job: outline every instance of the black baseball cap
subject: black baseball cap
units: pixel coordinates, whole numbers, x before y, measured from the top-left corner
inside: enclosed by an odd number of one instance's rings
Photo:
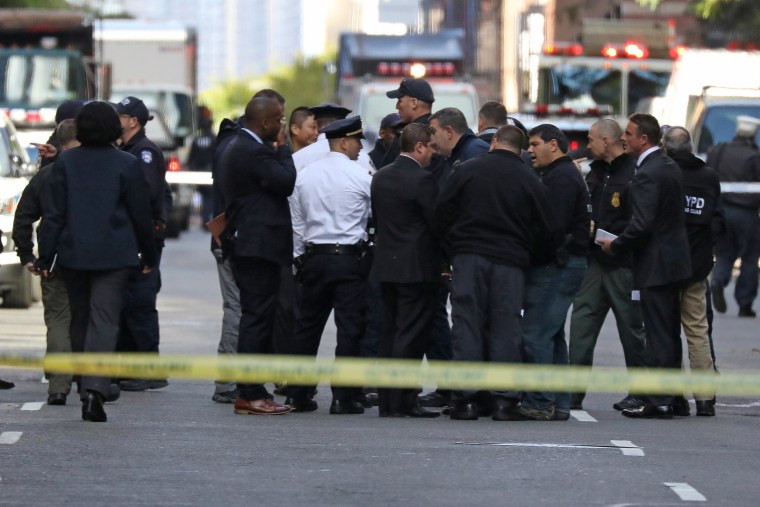
[[[412,97],[427,103],[432,104],[435,100],[431,86],[425,79],[408,77],[401,81],[398,89],[387,92],[386,96],[390,98],[397,99],[406,96]]]
[[[380,128],[391,128],[396,127],[402,123],[401,116],[397,113],[390,113],[382,119],[380,124]]]
[[[132,96],[128,96],[121,101],[115,104],[116,109],[118,114],[137,118],[140,123],[144,125],[149,121],[153,119],[143,101],[138,98]]]
[[[364,138],[362,124],[360,115],[348,118],[338,120],[319,130],[320,133],[324,133],[327,139],[338,139],[346,137],[353,137]]]

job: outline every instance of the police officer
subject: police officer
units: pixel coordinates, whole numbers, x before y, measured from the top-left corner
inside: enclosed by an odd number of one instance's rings
[[[718,242],[715,249],[716,261],[712,277],[713,300],[715,309],[722,314],[727,310],[723,289],[731,281],[733,265],[738,256],[741,260],[741,269],[735,285],[734,297],[739,305],[739,317],[755,317],[756,313],[752,308],[758,289],[758,259],[760,255],[760,193],[727,193],[722,198],[726,220],[727,232]],[[760,182],[760,155],[754,139],[760,125],[760,119],[740,115],[737,119],[737,129],[735,138],[729,143],[721,143],[712,148],[708,154],[707,165],[717,172],[721,182]]]
[[[167,185],[165,180],[166,166],[161,149],[145,135],[145,125],[153,118],[142,100],[132,96],[128,96],[115,105],[122,125],[121,149],[137,157],[149,187],[149,198],[153,223],[157,254],[157,262],[155,268],[147,274],[139,274],[129,281],[126,306],[123,313],[121,334],[118,349],[122,351],[159,352],[159,322],[156,302],[161,283],[159,266],[164,237],[165,224],[168,210],[166,200]],[[120,382],[121,389],[127,391],[140,391],[165,387],[169,383],[164,379],[130,379]]]
[[[357,116],[334,122],[321,130],[330,145],[330,153],[299,171],[291,202],[294,243],[294,256],[301,265],[299,276],[301,288],[293,342],[289,345],[292,354],[316,356],[324,326],[333,308],[337,329],[336,357],[355,357],[359,355],[359,344],[364,332],[367,300],[366,291],[366,277],[370,267],[363,264],[364,244],[367,239],[367,221],[370,209],[370,193],[371,177],[356,161],[362,146],[363,132],[361,118]],[[330,414],[360,414],[364,412],[361,388],[332,386],[333,399],[330,409]],[[312,398],[313,386],[289,386],[287,403],[297,411],[306,412],[316,410],[318,405]]]

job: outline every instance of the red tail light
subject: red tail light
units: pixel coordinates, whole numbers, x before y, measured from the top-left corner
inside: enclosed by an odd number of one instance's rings
[[[176,155],[175,155],[171,157],[167,163],[167,171],[172,172],[180,171],[181,169],[181,165],[179,159]]]
[[[626,55],[630,58],[634,58],[641,59],[649,57],[649,52],[647,48],[637,43],[633,42],[628,42],[624,49]]]
[[[579,148],[579,144],[578,141],[571,141],[569,144],[569,150],[573,151],[578,149]]]
[[[26,122],[33,123],[37,123],[41,121],[41,116],[39,111],[27,111],[26,114]]]

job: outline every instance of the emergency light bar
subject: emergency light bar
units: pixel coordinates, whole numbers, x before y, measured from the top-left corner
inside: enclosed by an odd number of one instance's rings
[[[644,46],[634,41],[630,41],[622,45],[618,45],[608,44],[603,47],[602,52],[602,56],[609,58],[616,58],[620,57],[638,59],[644,59],[649,57],[649,50]]]
[[[426,76],[454,76],[456,72],[456,65],[452,61],[438,62],[392,62],[385,61],[377,63],[377,74],[383,76],[411,76],[419,78]]]
[[[584,107],[568,106],[557,104],[526,104],[524,110],[525,113],[541,116],[553,115],[560,116],[596,116],[611,115],[613,111],[611,105],[603,105],[591,107]]]

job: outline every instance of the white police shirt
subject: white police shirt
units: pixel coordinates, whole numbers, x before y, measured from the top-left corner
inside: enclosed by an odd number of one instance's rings
[[[355,161],[350,160],[346,155],[338,152],[331,152],[303,168],[298,174],[294,190],[290,200],[293,231],[294,258],[304,253],[306,243],[352,245],[367,239],[367,220],[370,213],[370,188],[372,179],[366,170]]]
[[[292,156],[296,170],[299,172],[306,166],[322,158],[330,152],[329,143],[324,134],[319,134],[318,139],[316,142],[297,151]],[[359,154],[358,163],[371,175],[375,173],[376,169],[373,164],[367,153],[362,149]]]

